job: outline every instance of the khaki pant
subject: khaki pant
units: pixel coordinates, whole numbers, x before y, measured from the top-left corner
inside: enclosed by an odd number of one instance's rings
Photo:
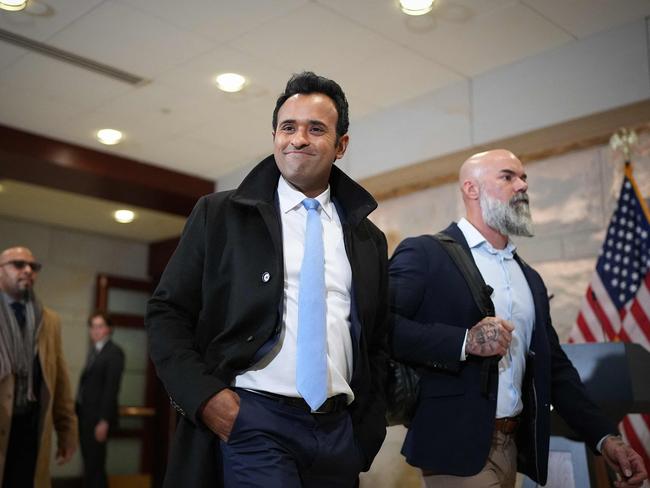
[[[432,475],[423,476],[423,486],[427,488],[513,488],[516,480],[516,465],[517,451],[513,434],[506,434],[496,431],[494,435],[491,447],[486,464],[480,472],[472,476]]]

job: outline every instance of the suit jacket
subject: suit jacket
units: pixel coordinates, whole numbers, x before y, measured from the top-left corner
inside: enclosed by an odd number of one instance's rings
[[[390,261],[390,287],[393,322],[391,347],[394,357],[421,365],[420,394],[415,415],[408,431],[402,451],[410,464],[441,474],[468,476],[478,473],[484,466],[490,449],[495,417],[498,375],[490,377],[489,392],[481,394],[481,367],[484,359],[469,355],[466,361],[460,361],[460,354],[466,331],[480,321],[482,316],[461,273],[439,243],[430,235],[403,240]],[[576,371],[563,351],[551,322],[546,286],[536,271],[516,256],[532,293],[535,309],[535,321],[522,389],[523,408],[521,425],[517,432],[518,470],[542,484],[546,483],[550,432],[550,404],[593,448],[604,435],[617,432],[615,425],[603,416],[588,397]],[[464,236],[456,224],[451,224],[445,231],[470,251]]]
[[[116,344],[109,339],[93,361],[83,371],[80,379],[77,400],[77,411],[81,420],[90,420],[95,423],[102,419],[107,421],[111,429],[115,428],[118,418],[118,397],[125,360],[123,350]]]
[[[177,249],[171,259],[149,304],[145,322],[148,332],[151,357],[174,406],[181,416],[176,432],[166,478],[167,486],[218,487],[220,455],[218,438],[203,425],[199,417],[200,408],[209,398],[230,385],[237,373],[250,368],[279,336],[281,331],[282,305],[284,289],[284,268],[281,223],[276,204],[276,189],[280,174],[274,159],[271,155],[255,167],[236,190],[216,193],[200,199],[187,222]],[[351,333],[354,351],[354,367],[351,385],[356,400],[349,406],[356,440],[367,459],[365,470],[369,467],[385,436],[383,385],[385,375],[388,310],[386,242],[384,236],[366,217],[377,205],[368,193],[333,165],[330,181],[331,194],[342,222],[345,246],[352,271],[353,296]]]
[[[78,440],[78,426],[75,414],[72,394],[61,342],[61,326],[59,316],[48,308],[42,308],[42,317],[36,317],[37,323],[40,322],[37,343],[38,355],[43,379],[40,392],[39,447],[37,457],[34,484],[34,488],[49,488],[51,484],[49,468],[52,449],[52,431],[57,430],[57,445],[61,447],[76,447]],[[13,406],[14,376],[10,375],[0,378],[0,485],[1,487],[10,432]],[[5,323],[0,323],[0,327],[6,327]]]

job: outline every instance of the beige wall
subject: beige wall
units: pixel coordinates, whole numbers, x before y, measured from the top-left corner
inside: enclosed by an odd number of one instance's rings
[[[95,279],[98,272],[136,278],[147,278],[148,245],[142,243],[118,239],[51,226],[16,220],[0,216],[0,250],[19,244],[29,247],[44,266],[36,285],[36,292],[45,305],[53,309],[61,316],[64,354],[69,367],[71,382],[75,393],[87,350],[87,337],[86,318],[94,307]],[[52,476],[74,476],[81,473],[81,460],[78,452],[70,463],[60,467],[52,463]]]
[[[551,311],[555,326],[562,341],[566,340],[573,324],[583,295],[595,267],[595,262],[615,204],[622,177],[622,160],[605,145],[528,164],[525,168],[528,174],[531,209],[536,228],[536,235],[533,239],[521,238],[516,240],[520,255],[540,272],[553,298],[551,302]],[[462,202],[456,184],[449,184],[418,192],[402,197],[381,201],[379,208],[372,216],[373,221],[386,233],[389,240],[390,253],[404,237],[437,232],[463,215]],[[363,487],[399,487],[420,486],[399,452],[405,431],[402,427],[391,427],[385,443],[370,472],[364,478]],[[645,198],[650,197],[650,136],[646,135],[641,138],[640,153],[634,158],[635,178]]]

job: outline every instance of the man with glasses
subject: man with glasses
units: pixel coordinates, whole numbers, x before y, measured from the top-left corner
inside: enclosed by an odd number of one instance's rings
[[[58,464],[68,463],[77,448],[77,426],[67,369],[62,350],[60,320],[56,314],[43,306],[34,294],[33,287],[41,265],[35,259],[31,251],[24,247],[13,247],[0,252],[0,483],[4,488],[25,487],[50,487],[50,476],[49,472],[52,430],[56,428],[58,444],[56,454]]]

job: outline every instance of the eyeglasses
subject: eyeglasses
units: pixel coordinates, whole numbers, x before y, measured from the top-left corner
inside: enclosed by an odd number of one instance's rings
[[[5,266],[10,264],[14,266],[16,269],[21,270],[29,265],[33,272],[39,272],[42,268],[42,264],[37,262],[33,262],[24,260],[11,260],[0,264],[0,266]]]

